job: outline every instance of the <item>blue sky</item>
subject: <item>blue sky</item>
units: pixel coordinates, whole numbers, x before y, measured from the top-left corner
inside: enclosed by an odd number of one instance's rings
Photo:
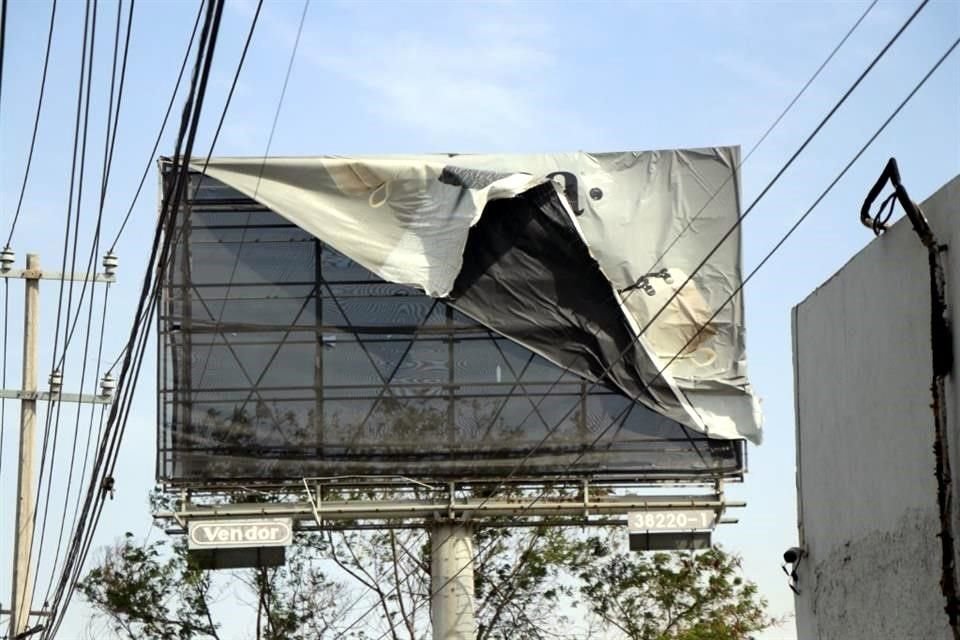
[[[314,2],[310,7],[270,153],[275,155],[358,154],[409,152],[505,152],[633,150],[739,144],[748,151],[866,7],[868,3],[654,2]],[[861,201],[889,156],[897,156],[909,193],[921,200],[960,171],[960,56],[951,58],[745,291],[750,375],[764,405],[765,444],[749,449],[750,472],[744,484],[729,488],[730,498],[747,500],[738,524],[721,527],[717,540],[744,556],[744,567],[778,615],[792,612],[792,595],[779,568],[781,552],[796,541],[790,310],[872,238],[856,219]],[[960,32],[960,2],[933,0],[855,94],[743,225],[743,266],[749,270],[813,200]],[[197,4],[143,0],[137,3],[115,162],[103,218],[109,238],[115,234],[146,162],[186,45]],[[45,267],[53,269],[61,254],[83,15],[81,2],[60,1],[47,93],[24,211],[12,243],[21,261],[27,251],[40,253]],[[749,203],[916,6],[911,2],[880,2],[787,117],[742,168],[744,201]],[[48,2],[10,1],[0,114],[0,234],[8,234],[28,148],[49,16]],[[267,1],[216,154],[263,155],[303,3]],[[96,542],[106,544],[126,530],[145,535],[150,519],[144,495],[153,483],[154,406],[152,369],[146,367],[118,465],[118,497],[107,505]],[[113,361],[127,335],[156,213],[156,179],[153,173],[119,244],[120,282],[111,291],[104,360]],[[228,2],[196,151],[206,153],[253,11],[252,2]],[[100,3],[86,192],[92,196],[98,183],[115,4]],[[9,402],[0,484],[0,522],[11,522],[17,405]],[[22,287],[11,284],[8,387],[18,382]],[[40,379],[45,380],[51,356],[56,284],[44,284]],[[93,197],[84,204],[80,247],[88,246],[96,210]],[[63,638],[81,638],[83,608],[78,606],[65,625]],[[57,469],[60,485],[74,422],[70,413]],[[82,344],[75,344],[65,376],[76,385]],[[760,637],[794,639],[793,623]],[[12,531],[0,527],[0,549],[10,549]],[[9,575],[9,556],[0,556],[0,577]],[[172,153],[172,125],[160,152]]]

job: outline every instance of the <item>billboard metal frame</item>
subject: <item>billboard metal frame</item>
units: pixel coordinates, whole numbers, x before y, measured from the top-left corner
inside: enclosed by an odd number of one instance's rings
[[[650,486],[595,483],[585,479],[549,484],[549,494],[544,483],[528,482],[515,484],[504,495],[495,491],[484,497],[476,492],[478,486],[453,482],[429,485],[412,479],[358,476],[342,478],[304,478],[304,491],[287,493],[284,500],[273,494],[274,502],[222,502],[223,495],[216,491],[194,493],[183,488],[175,509],[157,511],[153,517],[175,523],[170,533],[183,534],[194,519],[231,521],[240,518],[293,518],[296,531],[325,530],[354,530],[392,528],[422,528],[429,522],[474,522],[482,520],[485,527],[520,527],[547,524],[554,526],[623,526],[627,521],[617,518],[628,513],[648,510],[671,511],[710,509],[716,513],[715,523],[733,523],[738,520],[726,516],[728,509],[744,507],[746,502],[727,500],[723,480],[717,480],[709,485],[686,485],[686,492],[641,495],[636,491]]]
[[[201,200],[194,184],[172,224],[173,260],[161,283],[158,320],[156,477],[175,507],[153,513],[172,535],[186,535],[192,524],[287,520],[296,532],[397,528],[428,529],[431,533],[431,616],[435,638],[470,638],[474,627],[472,553],[474,527],[625,526],[628,513],[651,512],[680,520],[679,512],[700,511],[699,529],[631,532],[631,549],[694,548],[707,543],[716,524],[737,522],[726,513],[746,503],[725,498],[724,482],[742,480],[747,461],[745,441],[716,439],[696,433],[646,408],[627,422],[640,403],[614,388],[579,378],[519,339],[513,342],[438,299],[380,279],[351,281],[349,265],[329,278],[324,259],[346,257],[290,223],[273,226],[300,231],[286,237],[301,249],[282,249],[283,259],[268,249],[250,259],[248,282],[234,280],[254,214],[277,214],[248,198],[224,197]],[[283,550],[255,546],[209,552],[210,567],[253,566],[282,562]],[[207,211],[246,214],[246,224],[201,225],[200,239],[220,247],[205,255],[193,241],[195,200]],[[337,292],[349,292],[374,311],[360,317],[369,324],[359,327],[344,310]],[[204,378],[215,344],[234,363],[205,386]],[[410,308],[393,317],[394,303],[376,305],[383,291],[406,289]],[[331,362],[348,370],[336,377],[324,375],[327,346],[339,336],[352,347],[336,350]],[[265,385],[266,375],[290,338],[300,352],[288,355]],[[284,232],[254,232],[253,242],[283,242]],[[251,377],[228,333],[246,350],[246,365],[263,370]],[[461,345],[462,372],[457,372],[457,343],[482,340],[473,351]],[[563,397],[572,408],[558,419],[556,399]],[[199,372],[194,372],[195,345],[206,354]],[[397,375],[410,353],[414,374]],[[160,160],[161,189],[168,177],[169,162]],[[251,295],[230,298],[231,290],[249,286]],[[388,344],[373,357],[370,348],[377,339]],[[278,276],[267,266],[271,257],[282,264]],[[312,304],[309,324],[301,324],[302,310]],[[365,358],[373,375],[351,365]],[[517,405],[533,407],[521,421]],[[365,429],[378,407],[380,412],[370,429]],[[235,316],[223,321],[231,302]],[[542,424],[526,425],[533,413]],[[502,382],[501,361],[510,371]],[[201,274],[193,277],[195,254]],[[283,432],[281,414],[293,438]],[[198,303],[206,314],[193,317]],[[325,475],[303,477],[313,469]],[[246,410],[256,395],[255,411]]]
[[[419,480],[428,479],[429,483],[456,487],[460,490],[470,487],[481,492],[489,490],[491,485],[514,487],[527,486],[552,487],[568,484],[585,487],[630,487],[672,484],[699,486],[719,486],[723,480],[740,481],[746,468],[746,447],[742,441],[724,441],[724,446],[730,445],[736,461],[735,468],[694,470],[662,469],[598,472],[576,470],[554,474],[534,472],[525,476],[519,471],[481,477],[468,472],[455,474],[428,474],[406,483],[391,482],[380,490],[410,489],[416,487]],[[242,363],[225,335],[226,331],[255,331],[264,329],[258,326],[243,327],[233,323],[228,329],[219,322],[214,326],[197,326],[171,327],[163,324],[168,309],[161,307],[158,346],[158,415],[164,415],[163,405],[165,394],[173,393],[173,389],[167,388],[168,366],[163,350],[170,332],[188,329],[181,332],[187,341],[203,340],[206,335],[213,341],[220,335],[223,344],[236,361],[239,370],[243,370]],[[221,495],[252,487],[262,490],[275,489],[284,494],[290,494],[303,479],[298,477],[277,481],[254,477],[234,477],[225,478],[207,478],[196,480],[160,480],[161,487],[168,492],[185,491],[191,495],[202,495],[205,491]],[[259,204],[243,197],[237,198],[220,198],[203,202],[203,209],[250,214],[270,211]],[[384,376],[377,370],[382,384],[353,384],[344,386],[354,390],[378,391],[376,402],[386,393],[392,393],[394,388],[399,389],[423,387],[423,384],[395,382],[395,369]],[[207,282],[199,285],[189,281],[190,260],[185,260],[179,267],[187,270],[185,283],[177,285],[168,279],[163,286],[169,290],[192,290],[200,304],[208,304],[197,288],[210,287],[237,287],[252,286],[234,282]],[[316,339],[289,339],[290,333],[300,330],[313,333],[326,331],[322,316],[318,315],[317,321],[303,326],[295,325],[287,326],[283,344],[317,344]],[[590,383],[583,381],[560,381],[550,396],[580,397],[586,402],[585,390]],[[536,408],[534,401],[536,395],[519,379],[512,382],[488,382],[483,386],[508,388],[511,396],[527,399]],[[470,337],[454,337],[455,329],[451,327],[430,327],[418,326],[415,333],[445,338],[452,351],[454,341],[470,340]],[[249,393],[251,397],[264,391],[277,392],[280,388],[270,388],[259,385],[244,371],[242,372],[249,386],[217,388],[220,393]],[[341,304],[327,281],[318,273],[317,279],[309,281],[291,281],[283,284],[326,289],[325,298],[331,299],[336,306]],[[171,454],[171,448],[163,446],[162,421],[158,421],[157,477],[162,479],[161,466],[163,457]],[[457,390],[462,385],[451,378],[450,382],[433,385],[452,398],[456,392],[458,397],[474,397]],[[582,446],[568,444],[558,447],[552,445],[538,448],[540,452],[556,450],[567,455],[582,453]],[[283,386],[282,390],[290,393],[290,397],[303,401],[295,393],[314,391],[315,385]],[[173,228],[173,243],[190,233],[189,225],[178,225]],[[436,394],[419,394],[404,392],[403,398],[438,398]],[[363,476],[366,486],[376,485],[380,476]],[[369,417],[369,413],[353,431],[359,435]],[[351,325],[349,316],[343,314],[350,328],[362,332],[364,328]],[[188,199],[184,206],[186,212],[192,211],[194,200]],[[710,441],[703,440],[701,444],[691,443],[699,450],[700,446],[710,447]],[[318,308],[316,313],[323,314],[319,296],[315,296]],[[271,396],[272,400],[287,400],[287,395]],[[689,444],[689,438],[676,438],[677,443]],[[350,285],[359,283],[345,280],[334,284]],[[245,224],[235,224],[231,229],[245,229]],[[337,389],[338,385],[323,384],[324,388]],[[584,420],[586,404],[577,420]],[[309,503],[310,486],[308,481],[305,485]],[[161,182],[164,178],[164,164],[161,162]],[[434,299],[432,309],[442,302]],[[652,442],[671,442],[666,438]],[[317,258],[316,267],[319,273],[320,263]],[[637,450],[635,455],[642,456],[642,450]],[[366,347],[361,343],[361,348],[366,354]],[[215,317],[208,308],[208,315]],[[187,313],[187,325],[191,322]],[[243,344],[259,344],[254,341]],[[485,336],[476,339],[488,340]],[[448,308],[447,315],[453,312]],[[496,455],[497,451],[487,452]]]

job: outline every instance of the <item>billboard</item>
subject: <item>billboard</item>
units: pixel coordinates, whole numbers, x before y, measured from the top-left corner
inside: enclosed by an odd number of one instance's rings
[[[739,213],[736,148],[674,152],[537,156],[424,156],[383,159],[216,159],[193,178],[189,199],[177,212],[172,263],[166,272],[161,299],[158,479],[171,485],[247,482],[299,483],[303,477],[354,474],[493,480],[508,475],[522,462],[520,477],[587,475],[592,477],[683,478],[737,475],[744,469],[743,437],[759,439],[759,417],[746,377],[740,300],[724,309],[662,376],[658,372],[739,281],[739,244],[734,242],[683,290],[678,287]],[[679,235],[661,265],[649,270],[670,240]],[[674,299],[641,337],[641,330],[672,295]],[[697,218],[687,234],[678,234],[685,222]]]

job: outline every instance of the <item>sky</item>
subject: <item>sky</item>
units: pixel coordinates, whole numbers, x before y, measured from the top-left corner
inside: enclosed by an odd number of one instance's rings
[[[269,154],[278,155],[639,150],[740,144],[746,154],[867,7],[867,2],[314,2],[310,4]],[[734,514],[740,523],[720,526],[715,540],[743,556],[743,573],[758,584],[774,615],[791,616],[793,597],[780,567],[782,551],[796,543],[794,420],[790,311],[873,238],[858,222],[859,206],[889,157],[896,157],[910,195],[920,202],[960,171],[960,54],[953,55],[745,289],[749,373],[765,411],[765,443],[749,447],[749,471],[743,483],[728,487],[728,498],[748,502]],[[812,143],[755,208],[742,226],[744,272],[758,263],[960,33],[960,2],[933,0]],[[196,14],[196,2],[139,0],[136,6],[114,164],[103,210],[107,238],[116,234],[149,156]],[[39,253],[44,268],[60,270],[84,14],[81,2],[60,0],[34,162],[12,246],[21,262],[26,252]],[[743,202],[751,203],[917,5],[913,2],[879,2],[791,111],[742,167]],[[0,242],[9,234],[30,142],[49,18],[49,2],[10,0],[0,105]],[[264,155],[304,4],[294,0],[266,2],[215,155]],[[106,506],[94,546],[108,545],[126,530],[145,537],[151,527],[146,495],[154,483],[155,411],[154,352],[150,349],[118,464],[116,498]],[[111,288],[101,368],[116,359],[129,329],[157,213],[156,173],[152,170],[118,246],[119,282]],[[89,147],[79,246],[85,260],[95,220],[116,4],[100,2]],[[253,13],[253,3],[228,1],[196,148],[206,153]],[[13,522],[17,403],[7,402],[0,475],[0,522]],[[79,419],[65,410],[50,513],[61,514],[67,465],[75,424],[83,441],[88,429],[88,408]],[[23,285],[10,283],[7,389],[19,385]],[[50,371],[56,314],[56,283],[41,288],[41,385]],[[60,637],[81,639],[86,611],[77,598]],[[83,340],[75,340],[67,360],[66,387],[78,386]],[[793,621],[758,636],[763,640],[793,640]],[[172,153],[179,99],[159,153]],[[0,551],[11,548],[12,527],[0,527]],[[45,591],[51,567],[42,565],[38,591]],[[0,576],[10,576],[10,557],[1,553]],[[55,538],[43,553],[49,563]]]

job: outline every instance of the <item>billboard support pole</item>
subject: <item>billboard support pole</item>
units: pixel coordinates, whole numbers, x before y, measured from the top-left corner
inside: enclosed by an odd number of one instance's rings
[[[462,522],[441,521],[434,524],[431,529],[431,613],[433,640],[474,640],[476,636],[474,597],[474,578],[472,565],[473,551],[473,532],[471,526]]]

